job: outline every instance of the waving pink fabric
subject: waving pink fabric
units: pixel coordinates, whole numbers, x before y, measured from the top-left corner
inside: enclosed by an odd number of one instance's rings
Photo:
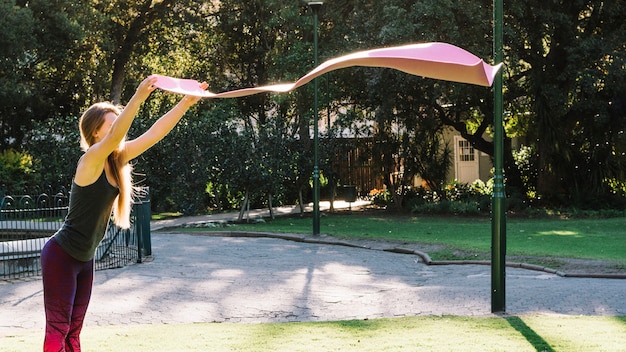
[[[358,52],[328,60],[314,69],[294,83],[277,84],[236,90],[219,93],[214,93],[200,89],[198,81],[187,79],[181,79],[165,76],[160,76],[156,84],[158,88],[176,93],[212,98],[232,98],[246,96],[264,92],[275,92],[279,93],[291,91],[330,71],[355,66],[393,68],[414,75],[443,80],[485,86],[491,86],[494,78],[502,64],[493,66],[486,63],[481,59],[465,50],[450,44],[435,42],[377,49]]]

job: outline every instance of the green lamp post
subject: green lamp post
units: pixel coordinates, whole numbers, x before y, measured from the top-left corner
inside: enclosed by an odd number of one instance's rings
[[[506,252],[506,235],[505,194],[503,170],[503,86],[502,69],[497,74],[494,81],[494,176],[494,185],[492,199],[492,243],[491,266],[491,313],[505,312],[505,284]],[[493,47],[495,64],[503,62],[503,0],[494,0],[493,10],[494,14]]]
[[[318,123],[319,119],[318,102],[318,79],[314,78],[314,103],[313,107],[314,121],[314,155],[313,184],[313,235],[320,235],[320,210],[319,206],[320,198],[320,182],[319,159],[319,128]],[[319,12],[323,4],[322,0],[314,2],[307,2],[312,11],[314,19],[314,66],[318,67],[318,20]]]

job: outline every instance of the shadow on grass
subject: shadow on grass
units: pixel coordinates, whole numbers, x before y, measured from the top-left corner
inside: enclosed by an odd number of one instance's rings
[[[547,341],[546,341],[524,322],[520,317],[514,316],[510,316],[505,318],[508,323],[515,329],[534,347],[536,351],[541,352],[555,352],[551,347]]]

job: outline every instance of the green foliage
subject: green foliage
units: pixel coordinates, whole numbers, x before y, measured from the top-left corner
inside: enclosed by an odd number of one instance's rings
[[[443,200],[438,202],[425,203],[421,205],[417,205],[413,207],[412,211],[416,213],[427,214],[438,214],[443,215],[447,214],[464,215],[476,215],[481,213],[481,210],[477,202],[465,200],[466,201],[455,201]]]
[[[31,184],[31,186],[49,186],[55,189],[60,189],[64,187],[69,190],[74,174],[78,160],[82,152],[79,145],[80,138],[78,124],[78,118],[72,117],[61,117],[54,119],[50,119],[34,123],[33,128],[29,130],[25,137],[25,142],[28,146],[28,150],[36,160],[38,172],[38,179],[36,184]]]
[[[227,209],[235,209],[239,204],[241,200],[236,197],[237,195],[230,192],[227,184],[215,184],[212,182],[207,183],[206,193],[209,198],[208,209],[211,210],[215,209],[219,211]]]
[[[2,180],[1,186],[3,191],[9,194],[22,194],[27,186],[32,184],[36,179],[37,174],[36,173],[35,165],[32,155],[25,153],[9,149],[0,152],[0,180]]]
[[[13,1],[4,1],[0,2],[0,24],[3,32],[0,38],[0,87],[0,150],[19,145],[20,128],[26,120],[24,114],[27,107],[27,103],[33,94],[30,85],[24,81],[26,74],[25,70],[32,64],[36,43],[32,34],[35,26],[30,10],[16,6]]]
[[[389,190],[385,189],[386,190],[373,190],[369,192],[370,199],[373,205],[384,207],[388,206],[387,205],[391,204],[392,200],[391,192]]]
[[[157,212],[166,211],[178,211],[184,214],[189,215],[206,212],[210,201],[210,197],[205,190],[214,159],[220,146],[215,144],[213,136],[214,126],[216,122],[208,111],[202,109],[203,103],[191,109],[179,124],[156,146],[148,150],[138,158],[135,164],[135,179],[138,184],[150,187],[152,208]],[[137,120],[130,133],[131,138],[146,130],[155,120],[172,107],[171,103],[165,100],[158,101],[158,95],[142,112],[142,118]]]
[[[444,187],[443,194],[438,194],[437,191],[422,189],[418,192],[418,196],[421,201],[412,201],[409,205],[411,210],[416,213],[435,214],[446,214],[469,215],[484,214],[490,210],[491,196],[493,188],[493,181],[491,180],[487,183],[478,180],[471,184],[458,182],[457,180],[453,180]]]
[[[486,183],[478,180],[471,184],[463,183],[454,180],[438,191],[429,189],[422,187],[409,190],[404,192],[403,199],[402,208],[409,210],[416,213],[431,214],[445,214],[472,215],[483,214],[489,211],[490,207],[493,184],[492,180]],[[394,199],[390,191],[386,189],[384,190],[373,190],[369,193],[372,204],[382,207],[386,207],[393,204]]]
[[[537,171],[538,156],[534,146],[522,146],[512,153],[516,164],[521,173],[521,177],[527,191],[527,196],[531,199],[535,198],[537,180],[538,176]]]
[[[527,207],[521,214],[528,217],[535,218],[546,218],[555,217],[567,219],[578,218],[604,219],[613,218],[620,218],[626,216],[626,209],[622,206],[617,206],[614,208],[586,209],[574,207],[551,208],[539,207]]]
[[[613,194],[619,197],[626,197],[626,180],[619,180],[615,178],[611,178],[613,179],[609,179],[605,180],[605,181],[611,190]]]
[[[34,25],[33,18],[29,9],[16,6],[14,1],[0,0],[0,24],[3,30],[0,40],[0,69],[3,74],[3,77],[7,77],[14,65],[21,65],[25,64],[28,57],[28,53],[35,45],[34,38],[29,34],[33,33]]]
[[[57,1],[35,0],[26,2],[14,2],[6,8],[7,1],[3,1],[2,11],[10,7],[10,14],[0,16],[8,21],[14,21],[15,26],[3,27],[3,33],[13,33],[6,39],[15,38],[16,42],[2,48],[13,48],[3,52],[2,63],[8,65],[0,68],[0,72],[3,79],[0,88],[0,149],[14,146],[21,149],[25,132],[32,128],[35,121],[74,114],[82,107],[86,100],[85,95],[91,91],[85,88],[85,69],[79,56],[82,52],[79,48],[81,43],[82,29],[78,13],[86,10],[91,6],[85,6],[84,1]]]
[[[621,2],[569,2],[547,7],[546,2],[531,1],[512,5],[508,10],[507,23],[511,40],[509,45],[511,79],[508,83],[508,101],[529,100],[529,122],[527,138],[533,142],[538,154],[536,191],[543,201],[555,205],[572,203],[584,207],[591,199],[604,197],[608,189],[604,180],[615,178],[623,179],[625,158],[623,152],[625,123],[623,102],[626,92],[623,67],[626,59],[623,48],[624,16],[626,9]]]

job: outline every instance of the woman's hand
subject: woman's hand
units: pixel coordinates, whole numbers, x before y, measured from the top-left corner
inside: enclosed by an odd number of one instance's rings
[[[146,100],[147,98],[156,88],[155,84],[158,78],[158,75],[150,75],[145,79],[141,82],[137,88],[135,95],[142,101]]]
[[[158,142],[168,134],[180,120],[189,108],[190,107],[202,98],[196,96],[186,95],[177,105],[159,119],[144,133],[135,139],[130,141],[127,141],[125,145],[125,154],[129,161],[133,159]],[[204,90],[208,89],[208,84],[205,81],[198,86]]]
[[[202,97],[190,95],[186,95],[182,100],[181,98],[181,102],[184,103],[187,108],[193,105],[198,102],[201,98]],[[199,85],[202,90],[206,90],[208,87],[208,83],[204,82],[203,82]]]

